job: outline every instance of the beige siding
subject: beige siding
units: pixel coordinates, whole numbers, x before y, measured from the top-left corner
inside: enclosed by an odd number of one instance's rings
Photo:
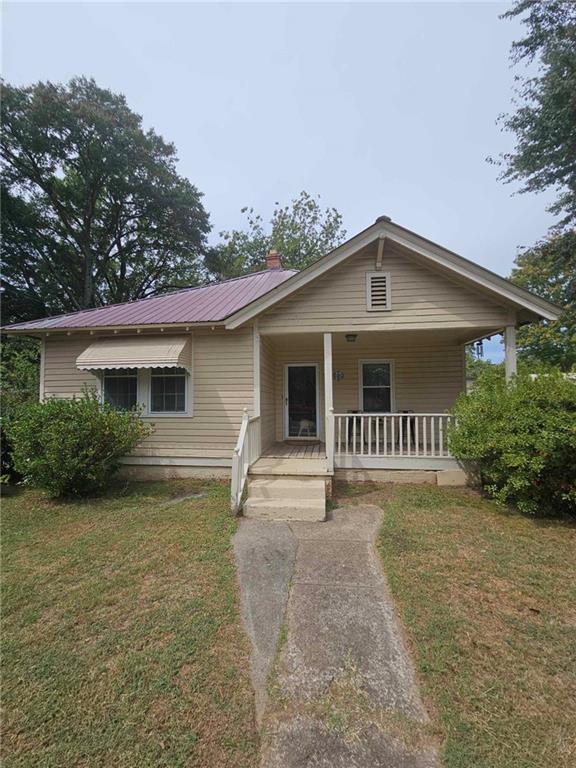
[[[376,244],[369,246],[262,315],[259,320],[261,333],[332,331],[349,329],[376,330],[381,329],[408,330],[446,328],[502,327],[507,321],[507,310],[482,294],[456,282],[424,265],[397,247],[387,243],[385,247],[382,269],[391,275],[391,311],[368,311],[366,304],[366,273],[375,269]]]
[[[275,360],[273,344],[270,338],[266,337],[261,337],[261,368],[260,385],[261,407],[262,447],[264,449],[270,445],[274,438],[275,430]]]
[[[134,454],[142,456],[230,458],[238,435],[243,409],[253,406],[253,344],[251,327],[228,333],[218,328],[213,331],[201,329],[194,331],[193,352],[193,416],[145,417],[154,426],[154,432]],[[97,385],[97,378],[90,373],[78,371],[75,365],[76,358],[95,337],[86,336],[47,339],[45,361],[45,396],[69,397],[81,393],[83,384]]]

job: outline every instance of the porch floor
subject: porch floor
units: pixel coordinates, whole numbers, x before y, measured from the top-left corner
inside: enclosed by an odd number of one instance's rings
[[[317,459],[326,459],[326,449],[324,443],[316,442],[303,442],[275,442],[262,453],[262,457],[271,458]]]

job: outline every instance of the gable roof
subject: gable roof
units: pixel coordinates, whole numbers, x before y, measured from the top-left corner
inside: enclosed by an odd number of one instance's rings
[[[387,217],[378,217],[375,223],[300,272],[288,269],[269,269],[213,284],[185,289],[134,301],[5,326],[3,331],[19,333],[65,329],[98,329],[126,327],[223,323],[227,329],[234,329],[255,317],[343,262],[359,250],[379,239],[388,239],[410,251],[434,267],[492,296],[494,300],[527,311],[540,318],[554,320],[560,316],[561,309],[555,305],[481,266],[393,222]]]
[[[405,228],[393,223],[389,217],[383,216],[377,219],[375,223],[268,293],[237,311],[226,320],[226,328],[234,329],[276,304],[338,265],[358,251],[376,240],[388,239],[428,261],[430,265],[441,269],[445,272],[466,282],[471,286],[491,294],[495,301],[508,303],[519,309],[527,310],[542,319],[555,320],[560,316],[561,308],[481,266]]]
[[[126,326],[188,324],[219,322],[267,293],[296,274],[295,270],[283,269],[270,269],[204,286],[184,289],[148,298],[31,321],[18,323],[3,327],[4,331],[42,331],[62,329],[99,328]]]

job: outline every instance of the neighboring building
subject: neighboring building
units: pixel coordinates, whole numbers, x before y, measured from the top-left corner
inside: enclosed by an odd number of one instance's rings
[[[267,270],[224,282],[132,302],[8,326],[5,331],[42,338],[41,398],[79,395],[85,385],[96,387],[105,399],[123,408],[139,404],[155,431],[125,462],[132,472],[169,476],[232,473],[233,506],[237,509],[248,469],[255,478],[246,511],[251,514],[272,515],[269,498],[292,496],[288,480],[298,476],[300,495],[308,482],[307,500],[317,495],[314,483],[342,470],[359,477],[376,477],[385,470],[436,471],[459,469],[446,445],[447,413],[465,384],[465,345],[493,334],[504,332],[507,376],[516,371],[515,329],[526,322],[557,319],[559,308],[487,270],[383,218],[301,272],[281,268],[279,254],[269,253]],[[291,499],[280,514],[289,517],[298,500]]]

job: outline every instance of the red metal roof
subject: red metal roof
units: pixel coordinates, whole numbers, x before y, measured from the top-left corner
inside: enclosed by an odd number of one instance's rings
[[[189,288],[140,300],[77,312],[5,326],[3,330],[42,330],[76,328],[95,328],[111,326],[163,325],[222,321],[230,315],[259,298],[297,273],[294,269],[270,269],[217,283],[194,288]]]

